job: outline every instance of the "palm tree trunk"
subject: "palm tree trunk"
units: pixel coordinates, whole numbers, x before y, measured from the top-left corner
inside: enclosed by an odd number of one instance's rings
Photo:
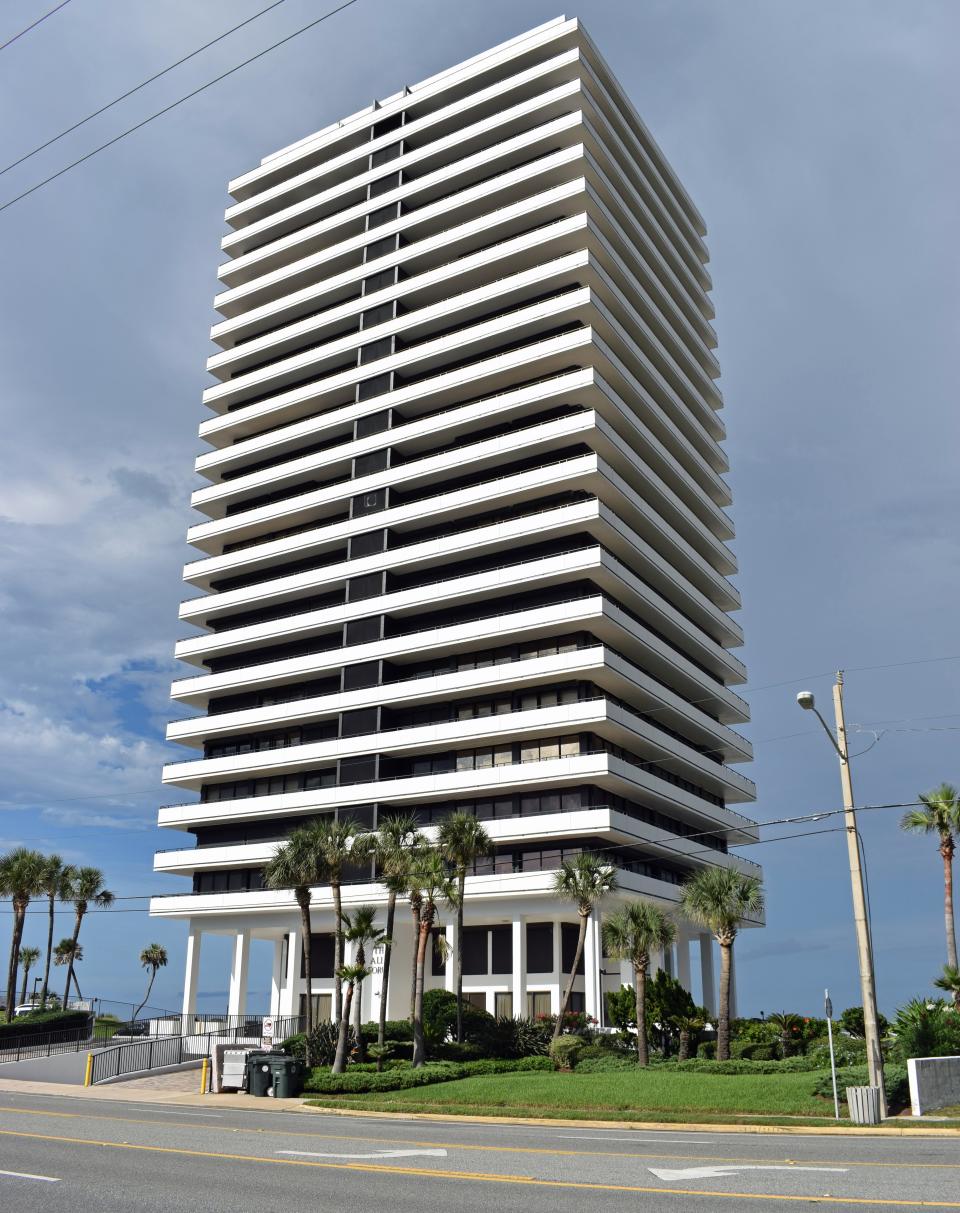
[[[455,952],[456,974],[456,1037],[457,1043],[462,1043],[463,1039],[463,933],[464,911],[463,906],[465,890],[465,868],[461,868],[458,873],[458,897],[456,911],[456,943]]]
[[[76,910],[75,924],[72,939],[73,948],[69,957],[68,963],[63,1006],[63,1010],[67,1010],[68,1006],[70,985],[74,977],[74,956],[79,935],[83,916],[83,911],[78,906]]]
[[[353,1006],[353,1027],[356,1039],[357,1053],[357,1061],[366,1062],[366,1053],[362,1033],[362,990],[363,978],[357,978]],[[361,968],[365,967],[365,948],[361,941],[358,946],[354,963]]]
[[[26,1003],[26,996],[29,973],[31,965],[25,963],[23,971],[23,976],[19,1003],[22,1005]]]
[[[347,984],[346,996],[343,1000],[336,1053],[331,1072],[335,1074],[342,1074],[345,1070],[351,1006],[354,989],[354,983],[351,979]]]
[[[72,975],[72,980],[73,986],[76,992],[78,1000],[82,1000],[83,996],[81,991],[76,973],[74,972]]]
[[[585,915],[581,913],[577,946],[571,972],[565,990],[556,1022],[554,1026],[553,1039],[555,1039],[561,1034],[563,1022],[568,1010],[574,983],[576,978],[584,948],[587,925],[589,914]]]
[[[312,1041],[315,1026],[314,1022],[312,994],[311,949],[312,926],[308,892],[307,901],[301,901],[298,896],[301,912],[302,966],[306,987],[306,1019],[305,1062],[308,1068],[313,1066]]]
[[[344,966],[344,940],[343,935],[341,887],[339,881],[331,881],[331,889],[333,900],[335,919],[335,942],[334,975]],[[342,1017],[343,1003],[343,994],[341,981],[337,980],[334,987],[334,1019],[339,1022]]]
[[[147,989],[143,1000],[135,1010],[132,1015],[132,1019],[136,1019],[139,1013],[147,1003],[157,971],[156,967],[151,966],[151,971]]]
[[[46,953],[40,1003],[41,1009],[45,1008],[48,994],[49,976],[51,963],[55,922],[55,894],[51,893],[49,897],[48,916],[48,932]]]
[[[420,926],[420,901],[411,901],[411,910],[413,918],[413,940],[414,944],[411,974],[410,1007],[408,1018],[412,1024],[415,1017],[415,1011],[417,976],[417,956]]]
[[[729,1018],[732,942],[719,940],[721,960],[719,990],[719,1006],[717,1030],[717,1044],[716,1057],[718,1061],[729,1060],[730,1028]]]
[[[416,952],[413,1025],[413,1039],[412,1068],[421,1068],[425,1062],[425,1047],[423,1025],[423,1000],[426,952],[431,935],[432,916],[419,922]]]
[[[646,1004],[645,997],[647,973],[647,964],[637,964],[634,971],[635,981],[635,1008],[637,1027],[637,1043],[638,1065],[646,1067],[649,1063],[646,1018]]]
[[[386,940],[384,946],[384,951],[377,1040],[378,1048],[382,1049],[385,1042],[385,1027],[387,1015],[390,964],[391,956],[396,904],[396,893],[392,891],[388,895],[386,918]]]
[[[688,1059],[690,1054],[691,1036],[689,1029],[680,1029],[679,1034],[679,1038],[678,1061],[684,1061]]]
[[[952,861],[954,852],[954,844],[952,837],[940,847],[944,866],[944,909],[948,965],[954,968],[958,967],[958,960],[956,939],[953,897]]]
[[[7,1022],[12,1021],[15,1004],[17,970],[19,966],[19,953],[24,926],[26,905],[14,898],[13,908],[14,912],[14,921],[9,962],[6,998],[6,1016]]]

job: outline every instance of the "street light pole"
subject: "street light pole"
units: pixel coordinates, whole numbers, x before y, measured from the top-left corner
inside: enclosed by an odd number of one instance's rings
[[[865,894],[843,704],[843,672],[838,670],[833,692],[836,727],[836,738],[816,707],[813,695],[803,691],[796,697],[800,706],[815,713],[839,756],[846,833],[859,967],[865,1038],[870,1086],[878,1087],[881,1119],[887,1116],[882,1054],[880,1045],[872,946]]]

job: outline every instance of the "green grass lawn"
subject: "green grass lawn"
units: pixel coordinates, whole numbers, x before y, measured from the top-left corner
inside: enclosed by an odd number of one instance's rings
[[[461,1114],[602,1119],[684,1119],[686,1115],[725,1117],[816,1117],[832,1119],[832,1106],[810,1093],[819,1075],[811,1072],[770,1075],[707,1075],[699,1073],[660,1072],[653,1068],[644,1072],[578,1073],[514,1073],[478,1076],[408,1090],[365,1095],[322,1097],[315,1102],[329,1106],[404,1111],[431,1111]]]

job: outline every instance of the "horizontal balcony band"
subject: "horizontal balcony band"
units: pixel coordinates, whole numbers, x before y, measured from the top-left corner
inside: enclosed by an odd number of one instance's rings
[[[166,734],[168,741],[197,746],[211,740],[282,726],[289,727],[375,706],[395,707],[424,704],[557,683],[573,679],[589,679],[667,727],[682,731],[697,743],[723,753],[726,762],[747,761],[753,757],[750,743],[649,675],[609,646],[596,645],[584,649],[440,674],[428,673],[370,687],[329,693],[210,715],[193,716],[169,722]]]
[[[340,759],[377,753],[399,756],[436,752],[439,747],[446,749],[498,744],[559,734],[593,731],[616,745],[627,747],[641,759],[665,768],[733,804],[755,799],[755,786],[749,779],[676,740],[630,710],[603,698],[440,724],[385,729],[375,733],[220,758],[190,760],[165,765],[162,776],[163,784],[198,791],[203,784],[269,775],[275,773],[290,774]]]
[[[172,699],[196,706],[205,705],[210,695],[285,685],[366,660],[414,660],[428,654],[438,657],[474,650],[478,645],[518,643],[534,635],[539,640],[587,628],[597,641],[611,646],[689,703],[698,704],[723,723],[738,723],[750,718],[746,703],[728,687],[717,683],[644,628],[642,634],[632,619],[615,605],[598,595],[574,598],[553,606],[509,612],[468,623],[429,627],[387,639],[216,673],[175,680],[171,688]]]
[[[484,185],[516,170],[537,154],[577,144],[582,139],[583,121],[580,112],[574,110],[463,158],[454,174],[447,167],[410,180],[394,190],[379,197],[363,201],[290,235],[271,242],[265,247],[221,264],[217,276],[228,285],[245,285],[300,259],[305,255],[337,242],[339,232],[352,223],[359,231],[368,215],[395,201],[416,211],[440,204],[452,196],[460,197],[472,187]],[[461,188],[455,188],[458,181],[468,182]]]
[[[441,602],[447,607],[499,599],[505,590],[548,587],[587,577],[642,619],[656,619],[647,626],[661,633],[666,629],[668,642],[680,660],[688,649],[698,655],[687,659],[725,684],[746,681],[744,665],[660,596],[612,554],[594,545],[547,556],[539,556],[479,572],[442,578],[408,589],[401,589],[354,602],[346,602],[297,615],[220,632],[192,637],[176,642],[176,658],[201,663],[219,654],[242,653],[247,646],[281,638],[301,638],[328,633],[351,620],[382,614],[396,621],[423,613],[424,609]],[[683,653],[674,645],[683,645]]]
[[[741,644],[743,639],[740,627],[600,500],[593,499],[554,508],[438,538],[390,548],[376,555],[333,562],[314,570],[188,600],[180,605],[180,618],[201,628],[242,606],[259,607],[290,602],[290,615],[296,614],[296,600],[307,590],[343,588],[351,578],[381,571],[400,573],[441,566],[446,558],[514,547],[518,541],[587,529],[604,546],[639,573],[657,592],[661,593],[716,640],[728,648]]]
[[[314,150],[315,163],[273,185],[258,191],[227,209],[224,220],[233,228],[240,229],[285,207],[313,195],[324,181],[353,177],[368,157],[388,148],[399,139],[429,145],[448,128],[476,122],[486,114],[497,112],[506,104],[516,104],[519,98],[536,96],[574,77],[580,56],[576,49],[570,49],[477,91],[442,103],[419,117],[409,117],[401,129],[339,149],[336,142],[329,145],[328,154]]]
[[[461,772],[413,776],[225,801],[161,806],[158,815],[158,827],[184,829],[223,822],[263,820],[277,815],[308,816],[337,809],[349,812],[350,806],[387,802],[400,808],[415,803],[519,792],[588,782],[635,802],[639,795],[648,806],[697,824],[697,828],[754,831],[757,824],[726,806],[714,805],[637,766],[605,752]]]

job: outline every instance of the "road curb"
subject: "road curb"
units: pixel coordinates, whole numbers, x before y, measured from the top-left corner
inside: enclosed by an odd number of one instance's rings
[[[861,1126],[747,1125],[706,1122],[677,1122],[601,1120],[465,1115],[413,1112],[390,1112],[339,1108],[335,1106],[308,1104],[303,1110],[343,1117],[416,1120],[438,1123],[467,1124],[473,1123],[501,1125],[651,1131],[673,1131],[701,1133],[708,1129],[711,1133],[823,1136],[960,1137],[960,1128],[942,1127],[907,1128],[893,1125],[870,1127]]]

